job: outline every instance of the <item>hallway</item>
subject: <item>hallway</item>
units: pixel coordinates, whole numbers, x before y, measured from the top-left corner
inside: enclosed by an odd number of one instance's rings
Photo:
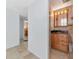
[[[7,55],[7,59],[38,59],[38,58],[28,51],[27,48],[28,47],[27,44],[28,44],[27,41],[23,41],[20,46],[14,47],[7,50],[7,54],[5,55]]]

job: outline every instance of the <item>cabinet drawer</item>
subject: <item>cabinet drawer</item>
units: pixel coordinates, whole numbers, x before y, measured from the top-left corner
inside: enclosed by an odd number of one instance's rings
[[[68,42],[64,42],[60,41],[59,44],[62,45],[69,45],[69,43]]]
[[[63,51],[64,52],[68,52],[68,45],[59,45],[59,50]]]
[[[59,35],[59,40],[62,42],[67,42],[65,43],[69,42],[69,40],[67,36],[68,35],[61,34],[63,35]]]
[[[54,44],[51,45],[52,48],[59,49],[59,44],[54,43]]]

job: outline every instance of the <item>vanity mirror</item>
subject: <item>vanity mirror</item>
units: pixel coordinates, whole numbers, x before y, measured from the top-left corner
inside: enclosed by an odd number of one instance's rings
[[[64,8],[59,10],[54,11],[54,27],[63,27],[68,25],[68,8]]]

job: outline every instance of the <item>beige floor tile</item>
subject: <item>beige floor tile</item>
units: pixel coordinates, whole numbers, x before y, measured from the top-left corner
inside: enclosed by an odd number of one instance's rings
[[[69,54],[63,52],[53,49],[52,48],[51,53],[50,59],[73,59],[68,57],[70,57]]]
[[[15,47],[11,48],[6,51],[6,59],[39,59],[37,57],[30,53],[27,49],[28,44],[27,41],[23,41],[20,45],[20,46]]]
[[[19,46],[9,49],[5,52],[7,52],[6,54],[6,56],[7,54],[6,59],[40,59],[38,58],[27,50],[28,44],[28,42],[27,41],[23,41]],[[50,59],[66,59],[72,59],[72,53],[70,58],[68,56],[68,54],[61,52],[57,50],[52,49],[50,55]]]

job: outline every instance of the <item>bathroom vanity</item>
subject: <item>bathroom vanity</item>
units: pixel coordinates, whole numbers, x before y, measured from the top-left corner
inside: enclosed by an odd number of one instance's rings
[[[51,48],[55,49],[68,53],[69,49],[69,44],[68,31],[55,30],[54,30],[52,31],[51,32]]]

